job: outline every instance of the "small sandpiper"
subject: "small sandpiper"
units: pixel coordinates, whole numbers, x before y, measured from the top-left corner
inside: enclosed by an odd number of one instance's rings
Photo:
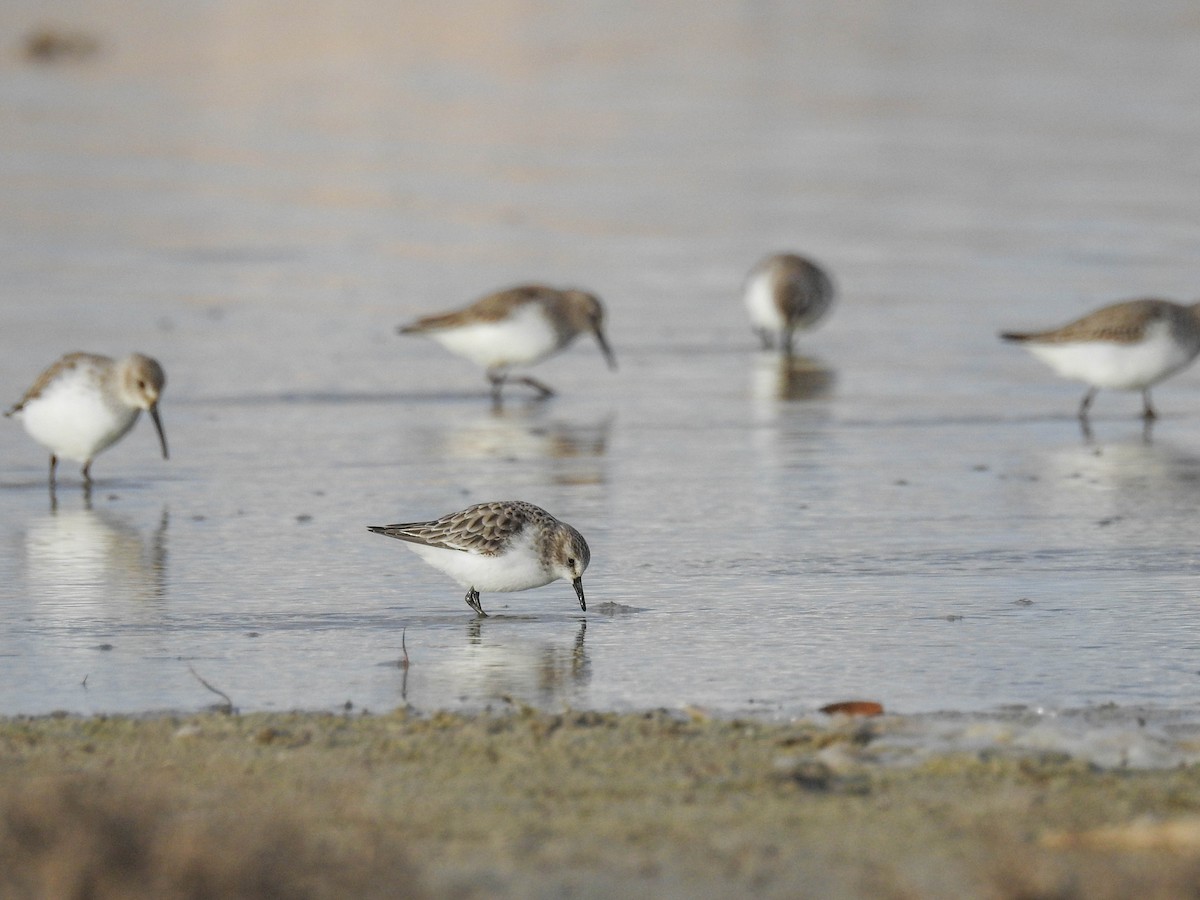
[[[491,592],[515,592],[546,585],[560,578],[570,580],[576,592],[581,610],[587,611],[581,577],[591,561],[589,546],[578,531],[535,505],[521,501],[494,501],[475,505],[432,521],[367,527],[372,532],[406,541],[411,549],[429,563],[468,589],[464,600],[481,617],[487,617],[480,603],[480,590]]]
[[[831,279],[821,267],[806,258],[793,254],[777,254],[764,258],[751,271],[744,286],[744,301],[749,313],[752,325],[766,350],[778,347],[787,357],[792,354],[793,333],[811,328],[828,312],[835,295],[835,289]]]
[[[492,387],[493,398],[498,404],[503,384],[511,379],[536,389],[541,400],[555,393],[547,386],[528,376],[514,378],[509,375],[510,367],[535,364],[567,346],[581,333],[587,331],[594,335],[610,368],[615,369],[617,364],[603,332],[604,310],[598,298],[592,294],[574,289],[561,290],[541,285],[522,285],[487,295],[466,308],[449,313],[428,316],[397,328],[398,333],[425,335],[437,341],[447,349],[485,368]]]
[[[136,353],[119,360],[96,354],[77,352],[65,355],[42,373],[20,401],[4,414],[20,420],[29,434],[50,450],[49,484],[54,487],[57,462],[60,457],[83,463],[82,474],[85,485],[91,483],[90,466],[95,456],[122,438],[135,424],[142,410],[148,411],[157,431],[164,459],[168,458],[167,444],[157,406],[165,381],[163,369],[155,359]]]
[[[1162,299],[1135,299],[1106,306],[1059,328],[1038,332],[1002,332],[1003,340],[1018,342],[1061,375],[1090,385],[1078,408],[1078,418],[1086,423],[1090,405],[1100,388],[1142,392],[1144,406],[1143,418],[1148,421],[1157,418],[1151,401],[1149,388],[1184,368],[1200,354],[1200,304],[1184,305]]]

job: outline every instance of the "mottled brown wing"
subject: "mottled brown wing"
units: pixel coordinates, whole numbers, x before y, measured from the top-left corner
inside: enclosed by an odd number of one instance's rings
[[[41,395],[45,388],[57,378],[63,372],[74,368],[81,363],[100,364],[111,361],[108,357],[82,352],[73,352],[65,355],[43,371],[20,400],[3,415],[8,416],[20,411],[27,403]]]
[[[493,322],[502,320],[518,307],[531,302],[540,302],[557,293],[554,289],[539,285],[524,285],[511,288],[485,296],[466,308],[448,313],[423,317],[399,329],[401,333],[419,333],[463,326],[472,322]]]
[[[1117,303],[1101,308],[1059,328],[1038,332],[1005,332],[1000,336],[1007,340],[1046,343],[1069,343],[1085,341],[1107,341],[1117,343],[1131,343],[1141,339],[1147,325],[1157,320],[1171,317],[1175,305],[1169,301],[1154,299],[1141,299]]]
[[[794,320],[803,318],[813,308],[824,304],[831,287],[831,283],[821,270],[810,262],[801,258],[795,258],[795,262],[791,264],[784,270],[788,273],[781,286],[782,310],[786,318]]]
[[[382,526],[368,526],[371,531],[402,540],[440,548],[494,555],[502,551],[524,528],[527,518],[523,503],[515,502],[496,502],[476,505],[433,521]]]

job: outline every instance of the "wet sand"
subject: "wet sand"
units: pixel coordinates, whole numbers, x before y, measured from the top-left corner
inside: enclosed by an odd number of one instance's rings
[[[521,708],[475,715],[262,714],[126,717],[11,717],[0,722],[0,895],[33,897],[200,896],[697,897],[1193,897],[1200,882],[1200,769],[1105,770],[1062,754],[975,753],[942,755],[908,767],[885,764],[871,749],[887,718],[777,724],[715,719],[680,712],[547,714]]]

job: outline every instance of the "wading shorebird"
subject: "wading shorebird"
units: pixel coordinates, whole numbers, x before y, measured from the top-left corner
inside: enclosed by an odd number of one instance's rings
[[[1001,339],[1019,343],[1062,376],[1089,384],[1076,414],[1085,424],[1092,401],[1100,389],[1141,391],[1143,399],[1143,418],[1148,421],[1157,417],[1151,402],[1150,387],[1187,367],[1200,353],[1200,304],[1184,305],[1162,299],[1135,299],[1106,306],[1056,329],[1037,332],[1002,332]]]
[[[589,546],[578,531],[535,505],[521,501],[496,501],[478,504],[431,521],[367,527],[372,532],[402,540],[423,559],[468,589],[464,600],[481,617],[487,617],[480,603],[480,592],[515,592],[546,585],[561,578],[572,582],[581,610],[587,611],[581,577],[591,561]]]
[[[831,278],[814,262],[794,254],[775,254],[760,261],[749,274],[744,287],[744,300],[754,329],[766,350],[778,347],[784,355],[791,356],[794,332],[813,327],[827,312],[833,303],[835,291]]]
[[[90,467],[95,456],[121,439],[134,425],[143,409],[149,413],[157,432],[164,459],[168,458],[167,444],[158,410],[158,402],[166,381],[162,366],[152,358],[136,353],[119,360],[96,354],[77,352],[65,355],[43,372],[19,402],[4,414],[18,419],[33,438],[50,450],[49,483],[54,487],[58,458],[82,462],[82,475],[85,485],[91,482]]]
[[[593,334],[610,368],[616,369],[616,361],[603,332],[604,309],[596,295],[578,290],[561,290],[539,285],[523,285],[490,294],[461,310],[425,317],[397,328],[398,333],[428,336],[452,352],[483,367],[492,386],[493,399],[499,402],[502,387],[508,380],[523,383],[537,390],[539,399],[553,396],[553,389],[528,376],[512,377],[509,373],[512,366],[525,366],[537,363],[569,345],[580,333],[589,332]]]

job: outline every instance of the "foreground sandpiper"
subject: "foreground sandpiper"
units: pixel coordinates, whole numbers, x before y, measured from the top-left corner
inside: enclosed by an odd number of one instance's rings
[[[617,364],[603,332],[604,309],[598,298],[592,294],[574,289],[561,290],[541,285],[522,285],[491,294],[461,310],[425,317],[397,329],[398,333],[425,335],[437,341],[447,349],[485,368],[492,387],[493,397],[498,403],[503,385],[510,380],[526,384],[538,391],[539,399],[552,396],[554,391],[529,376],[514,378],[508,374],[511,367],[535,364],[569,345],[579,333],[589,332],[594,335],[610,368],[615,369]]]
[[[1090,405],[1100,388],[1142,392],[1144,406],[1143,417],[1148,421],[1157,417],[1151,401],[1149,388],[1184,368],[1200,354],[1200,304],[1184,305],[1162,299],[1137,299],[1112,304],[1056,329],[1038,332],[1002,332],[1003,340],[1018,342],[1061,375],[1090,385],[1078,408],[1078,417],[1086,423]]]
[[[91,483],[90,466],[95,456],[122,438],[135,424],[142,410],[148,411],[157,431],[164,459],[168,458],[167,444],[158,411],[158,401],[165,384],[165,374],[157,361],[138,352],[119,360],[100,355],[77,352],[65,355],[43,372],[20,401],[4,414],[20,420],[29,434],[50,450],[50,485],[54,487],[57,462],[60,457],[83,463],[82,474],[85,485]]]
[[[480,603],[480,592],[515,592],[546,585],[560,578],[570,580],[576,592],[581,610],[587,611],[581,578],[590,561],[590,549],[578,531],[535,505],[521,501],[496,501],[475,505],[432,521],[367,527],[370,531],[408,542],[410,548],[427,562],[468,589],[464,600],[481,617],[487,617]]]
[[[775,254],[760,261],[749,274],[744,287],[744,300],[754,329],[761,339],[764,349],[778,348],[786,355],[791,355],[794,332],[812,327],[826,314],[833,302],[835,291],[831,278],[814,262],[796,254]]]

